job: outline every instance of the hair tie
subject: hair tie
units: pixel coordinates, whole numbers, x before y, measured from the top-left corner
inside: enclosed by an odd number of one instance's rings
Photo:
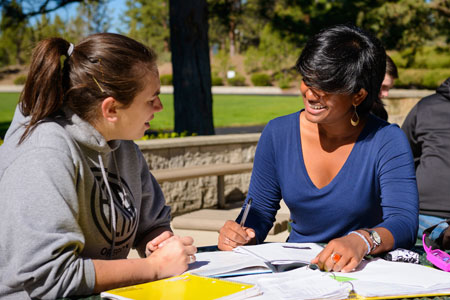
[[[74,48],[74,46],[71,42],[70,45],[67,51],[67,57],[70,57],[72,55]]]

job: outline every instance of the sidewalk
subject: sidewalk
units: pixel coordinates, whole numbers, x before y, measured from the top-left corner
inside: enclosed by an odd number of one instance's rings
[[[267,87],[260,87],[238,86],[234,87],[230,86],[212,86],[212,94],[229,94],[252,95],[277,95],[296,96],[300,95],[299,89],[293,88],[287,90],[283,90],[278,87],[271,86]],[[422,90],[400,89],[391,89],[389,93],[389,98],[422,98],[429,95],[433,94],[435,92],[432,90]],[[0,85],[0,92],[21,92],[23,87],[24,86],[18,85]],[[161,86],[161,94],[173,94],[173,86]]]

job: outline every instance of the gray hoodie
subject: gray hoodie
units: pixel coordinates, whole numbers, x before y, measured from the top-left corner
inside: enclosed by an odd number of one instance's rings
[[[95,283],[95,273],[92,259],[115,259],[126,258],[131,248],[139,244],[148,232],[160,227],[170,228],[170,208],[166,205],[161,189],[149,170],[144,158],[136,144],[131,141],[117,141],[107,142],[95,128],[66,109],[59,117],[50,118],[39,124],[22,144],[17,144],[24,130],[23,124],[28,120],[17,110],[0,151],[0,298],[22,299],[35,298],[52,299],[63,296],[92,294]]]

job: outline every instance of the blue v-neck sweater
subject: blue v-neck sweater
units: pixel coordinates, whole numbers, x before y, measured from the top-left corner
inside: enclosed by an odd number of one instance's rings
[[[418,221],[418,195],[415,176],[414,164],[409,144],[399,126],[390,124],[370,115],[348,158],[339,172],[329,184],[318,190],[309,177],[304,164],[301,143],[299,117],[299,112],[271,120],[264,129],[257,146],[250,186],[247,198],[254,198],[245,226],[255,229],[258,242],[264,241],[273,223],[282,198],[291,211],[292,227],[288,242],[326,242],[346,234],[351,231],[363,228],[384,227],[393,234],[395,241],[394,248],[408,248],[415,244]]]

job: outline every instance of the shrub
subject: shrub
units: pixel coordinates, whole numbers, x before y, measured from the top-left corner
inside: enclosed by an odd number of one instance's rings
[[[141,138],[140,140],[158,139],[175,138],[181,138],[189,136],[197,136],[197,134],[195,133],[190,134],[186,131],[180,132],[182,133],[172,132],[166,132],[161,131],[157,132],[152,132],[148,133]]]
[[[172,85],[173,81],[173,77],[172,74],[164,74],[166,75],[161,75],[160,77],[161,85]]]
[[[3,141],[0,137],[0,145],[4,144],[3,143]]]
[[[271,80],[270,76],[264,73],[255,73],[251,75],[251,80],[254,86],[271,86]]]
[[[16,85],[21,85],[25,84],[27,77],[26,75],[18,75],[20,76],[16,77],[13,83]]]
[[[212,75],[211,79],[212,85],[213,86],[223,86],[223,80],[222,78],[218,76]]]
[[[236,73],[235,77],[227,79],[228,84],[232,86],[244,86],[246,85],[245,78],[244,76],[237,74]]]
[[[440,84],[450,76],[450,69],[399,69],[399,78],[395,82],[395,87],[408,88],[423,88],[435,90]]]

